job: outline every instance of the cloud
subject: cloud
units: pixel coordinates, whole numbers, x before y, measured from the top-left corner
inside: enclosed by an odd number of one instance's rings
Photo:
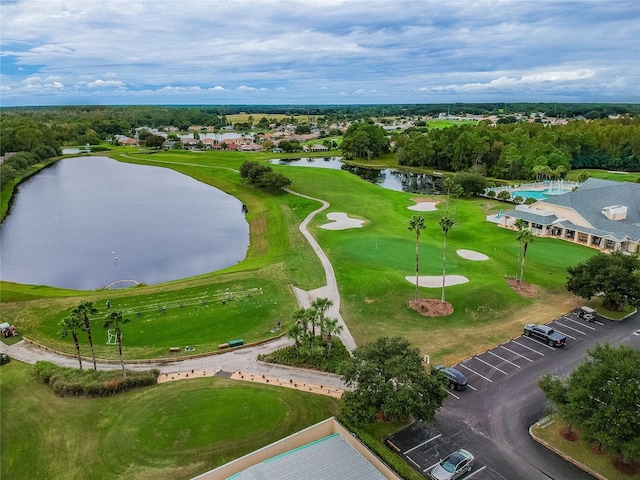
[[[48,0],[33,8],[32,2],[0,2],[3,25],[0,35],[3,85],[12,89],[2,97],[5,104],[30,104],[32,92],[44,84],[59,92],[47,101],[68,102],[67,98],[85,94],[100,101],[99,93],[129,95],[136,102],[159,95],[200,103],[213,100],[240,103],[257,98],[274,103],[333,103],[334,98],[344,102],[421,102],[461,96],[486,101],[489,94],[499,102],[503,93],[543,99],[559,91],[571,92],[572,100],[591,101],[616,97],[617,101],[640,102],[640,11],[635,0],[590,0],[587,5],[576,1],[523,2],[492,0],[459,1],[415,0],[325,0],[312,5],[306,0],[271,0],[265,9],[248,0],[225,2],[203,0],[184,9],[167,0],[88,2],[84,0]]]

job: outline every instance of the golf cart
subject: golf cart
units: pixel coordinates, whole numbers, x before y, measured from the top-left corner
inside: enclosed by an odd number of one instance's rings
[[[16,327],[6,322],[4,322],[0,324],[0,329],[2,337],[5,338],[15,336],[17,335]]]
[[[579,317],[584,319],[588,322],[590,322],[595,321],[596,315],[596,310],[592,308],[586,306],[582,306],[578,312]]]

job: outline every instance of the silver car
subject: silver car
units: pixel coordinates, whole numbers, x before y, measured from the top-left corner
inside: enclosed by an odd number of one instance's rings
[[[431,471],[430,474],[431,478],[437,480],[454,480],[459,478],[464,474],[472,470],[475,459],[471,453],[463,449],[460,449],[439,462]]]

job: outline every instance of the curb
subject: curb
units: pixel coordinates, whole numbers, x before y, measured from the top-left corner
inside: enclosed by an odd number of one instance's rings
[[[533,432],[533,428],[535,424],[534,424],[529,427],[529,433],[532,439],[549,450],[553,452],[567,461],[573,464],[582,470],[588,473],[596,478],[600,480],[608,480],[607,478],[566,454],[565,453],[536,436]]]

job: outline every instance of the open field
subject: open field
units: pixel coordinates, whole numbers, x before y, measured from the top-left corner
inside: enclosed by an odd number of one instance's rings
[[[213,378],[171,382],[110,397],[92,399],[59,397],[32,375],[31,367],[15,361],[1,367],[0,394],[2,413],[0,477],[7,480],[46,478],[71,480],[76,479],[187,479],[269,444],[337,413],[338,401],[330,397],[270,386]]]
[[[501,202],[478,198],[452,200],[448,209],[457,222],[447,237],[447,274],[467,276],[469,283],[445,288],[446,300],[454,305],[454,313],[448,317],[426,318],[409,308],[409,300],[413,298],[414,284],[404,279],[415,272],[415,236],[407,229],[416,195],[387,190],[366,182],[345,171],[273,165],[274,169],[292,179],[292,190],[331,202],[331,207],[312,222],[310,228],[333,263],[342,297],[342,315],[359,345],[382,335],[402,335],[435,361],[450,363],[518,334],[523,324],[534,320],[542,322],[570,310],[583,301],[565,293],[566,267],[584,260],[596,252],[588,248],[551,239],[537,239],[529,249],[524,278],[538,287],[535,298],[523,298],[508,287],[504,277],[516,274],[517,246],[514,233],[485,222],[485,215],[505,207]],[[311,290],[324,285],[324,274],[317,259],[297,228],[304,217],[320,204],[289,194],[272,195],[244,185],[236,171],[244,160],[262,158],[237,152],[204,153],[172,152],[121,156],[120,149],[111,154],[118,160],[167,166],[231,193],[247,205],[252,240],[246,260],[222,271],[166,284],[114,291],[70,292],[44,287],[2,284],[3,317],[16,324],[21,333],[72,353],[72,341],[57,339],[57,323],[78,301],[91,300],[103,311],[93,320],[100,325],[107,298],[115,308],[122,308],[132,321],[125,327],[124,353],[127,358],[148,358],[167,355],[168,347],[194,345],[197,353],[216,350],[218,344],[233,338],[244,338],[246,342],[268,338],[277,318],[282,318],[282,328],[286,329],[297,306],[289,285]],[[446,197],[439,197],[436,211],[422,212],[427,226],[420,238],[420,275],[442,275],[442,233],[437,223],[446,210]],[[365,221],[363,228],[334,231],[319,228],[331,212],[341,212]],[[99,357],[116,358],[116,348],[106,346],[106,331],[96,328],[96,343]],[[457,256],[457,249],[468,249],[487,255],[490,259],[481,263]],[[420,288],[420,298],[440,298],[441,289]],[[236,292],[232,302],[222,303],[226,292]]]

